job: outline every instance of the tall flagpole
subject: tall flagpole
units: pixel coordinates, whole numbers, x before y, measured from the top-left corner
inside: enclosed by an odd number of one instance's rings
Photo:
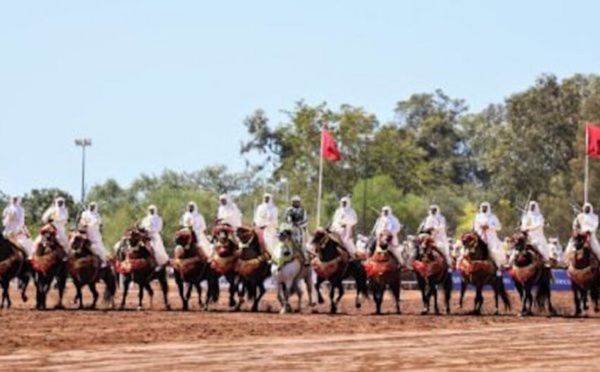
[[[323,130],[324,126],[321,127],[321,132],[320,137],[321,135],[320,146],[320,153],[319,172],[318,189],[317,212],[316,223],[317,227],[320,227],[321,209],[322,182],[323,164]]]
[[[585,164],[584,195],[584,203],[588,203],[588,192],[589,172],[589,157],[588,153],[589,139],[588,126],[586,122],[586,129],[585,154]]]

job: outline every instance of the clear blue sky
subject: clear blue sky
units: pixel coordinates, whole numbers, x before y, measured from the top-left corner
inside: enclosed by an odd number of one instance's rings
[[[166,168],[190,171],[221,162],[238,171],[244,167],[238,148],[245,135],[242,120],[256,108],[264,108],[275,123],[281,120],[280,109],[290,109],[297,100],[304,99],[309,103],[354,104],[373,112],[383,121],[391,119],[395,102],[412,94],[442,88],[451,96],[465,98],[474,111],[529,86],[540,73],[551,72],[563,78],[577,72],[598,72],[600,61],[599,1],[347,1],[174,1],[126,0],[20,1],[0,0],[0,189],[9,194],[26,192],[37,187],[61,187],[79,197],[80,177],[80,149],[75,147],[72,140],[80,135],[94,138],[88,153],[88,186],[113,177],[125,186],[140,173],[159,173]]]

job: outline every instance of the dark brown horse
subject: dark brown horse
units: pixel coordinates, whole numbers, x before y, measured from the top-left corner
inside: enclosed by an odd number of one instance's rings
[[[416,239],[413,266],[421,293],[424,307],[421,314],[424,315],[429,313],[431,296],[434,298],[434,310],[436,314],[440,314],[437,298],[437,285],[442,286],[445,297],[445,306],[446,314],[450,314],[450,303],[452,287],[452,279],[451,275],[448,271],[448,265],[444,256],[437,247],[437,244],[434,238],[427,234],[423,234]]]
[[[384,294],[387,287],[394,297],[396,310],[397,314],[401,314],[400,303],[401,271],[401,266],[390,250],[393,239],[393,235],[386,230],[381,232],[377,238],[377,243],[374,251],[372,255],[364,264],[365,270],[368,280],[368,285],[373,295],[376,306],[376,314],[380,315]]]
[[[67,273],[67,265],[65,260],[66,256],[65,251],[58,242],[56,229],[52,224],[48,224],[40,229],[40,241],[35,245],[31,263],[35,277],[36,289],[36,309],[45,310],[47,307],[46,303],[47,295],[51,287],[53,280],[56,280],[59,297],[58,304],[54,307],[57,309],[65,309],[62,302],[66,283]]]
[[[600,266],[598,260],[593,252],[591,248],[591,236],[590,232],[572,232],[572,243],[574,250],[571,257],[568,257],[568,275],[571,281],[571,287],[573,292],[575,308],[575,316],[582,316],[582,310],[587,310],[587,296],[589,291],[591,299],[594,303],[594,312],[600,311],[599,302],[600,276]]]
[[[171,265],[174,269],[174,275],[175,279],[183,305],[183,310],[188,310],[192,290],[196,288],[199,297],[198,301],[200,306],[206,309],[208,304],[209,298],[203,304],[202,297],[201,281],[209,279],[207,277],[208,263],[206,255],[198,245],[198,240],[196,235],[192,229],[185,227],[176,232],[175,237],[176,247],[174,253],[174,258],[171,262]]]
[[[271,257],[266,248],[263,238],[262,231],[247,227],[240,227],[234,232],[238,241],[239,253],[235,268],[235,271],[239,277],[238,302],[236,309],[239,310],[243,304],[247,293],[249,300],[253,300],[251,312],[257,312],[259,303],[265,292],[264,281],[269,277],[271,272],[270,261]]]
[[[211,258],[208,275],[209,281],[209,296],[212,302],[217,302],[219,295],[219,286],[218,282],[220,277],[224,276],[229,284],[229,306],[232,307],[236,306],[235,296],[238,288],[237,275],[235,269],[238,256],[238,245],[237,240],[234,235],[234,230],[229,224],[218,224],[213,228],[212,237],[214,244],[214,253]]]
[[[338,304],[344,294],[344,290],[342,281],[351,276],[356,282],[357,293],[355,303],[356,308],[361,307],[360,296],[368,297],[367,279],[365,270],[361,262],[357,260],[350,260],[349,254],[344,247],[338,235],[323,229],[319,229],[314,232],[312,243],[315,247],[315,252],[317,256],[312,260],[312,264],[317,276],[316,288],[318,296],[319,303],[325,302],[320,292],[320,285],[325,281],[329,281],[330,285],[330,313],[337,313]],[[336,290],[339,294],[334,301]]]
[[[536,300],[539,309],[545,310],[547,301],[548,310],[551,315],[555,315],[555,311],[551,302],[551,286],[552,274],[550,268],[544,266],[542,257],[528,241],[527,233],[519,231],[514,234],[511,238],[512,249],[514,250],[514,262],[511,269],[511,275],[521,299],[522,307],[520,316],[533,315],[532,309],[533,303],[533,289],[537,287]]]
[[[505,289],[502,277],[496,275],[497,271],[497,267],[490,257],[487,245],[475,232],[470,232],[462,235],[461,239],[464,249],[462,258],[459,262],[458,266],[462,279],[461,297],[460,301],[461,305],[467,285],[475,285],[476,293],[473,314],[480,316],[484,300],[482,292],[484,285],[491,285],[494,291],[495,307],[495,313],[499,314],[499,297],[501,298],[506,310],[510,309],[510,301]]]
[[[155,259],[153,250],[150,243],[150,238],[145,230],[139,228],[135,228],[128,231],[122,239],[116,253],[116,270],[123,278],[123,295],[121,305],[121,309],[125,308],[126,299],[128,292],[129,286],[132,281],[138,284],[139,290],[138,310],[142,309],[144,289],[147,291],[150,297],[150,306],[152,309],[152,303],[154,292],[151,286],[151,282],[156,279],[159,281],[163,295],[164,302],[166,310],[170,310],[170,305],[168,299],[168,285],[167,280],[166,267],[158,267]]]
[[[9,293],[9,287],[10,281],[14,278],[18,278],[22,284],[21,298],[25,303],[28,299],[26,295],[26,290],[30,280],[31,268],[25,251],[0,234],[0,284],[3,290],[2,299],[0,303],[0,308],[4,308],[5,301],[7,308],[10,308],[12,304]]]
[[[71,236],[70,243],[70,248],[68,264],[68,269],[76,288],[76,299],[79,303],[79,310],[84,308],[83,301],[82,288],[87,285],[93,296],[93,301],[90,308],[95,309],[99,295],[95,284],[101,280],[105,282],[104,300],[109,303],[111,308],[114,308],[114,298],[116,290],[116,278],[112,268],[108,266],[103,268],[99,257],[94,254],[91,249],[91,242],[84,231],[77,231]]]

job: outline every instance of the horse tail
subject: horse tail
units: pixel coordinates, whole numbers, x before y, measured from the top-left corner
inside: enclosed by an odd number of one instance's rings
[[[351,274],[355,280],[357,291],[363,295],[365,299],[369,299],[368,281],[366,272],[363,266],[360,262],[351,262],[351,269],[352,267]]]
[[[546,301],[550,298],[551,284],[551,278],[552,276],[550,268],[543,268],[540,277],[540,281],[538,286],[538,290],[536,296],[536,304],[539,309],[544,309]]]
[[[106,302],[110,301],[115,296],[117,288],[117,278],[114,272],[110,268],[106,268],[103,276],[103,280],[105,283],[105,289],[103,297]]]
[[[505,307],[505,310],[510,310],[511,308],[511,303],[506,290],[504,284],[503,278],[499,278],[498,292]]]

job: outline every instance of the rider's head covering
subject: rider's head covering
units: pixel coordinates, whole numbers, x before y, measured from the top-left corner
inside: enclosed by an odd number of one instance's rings
[[[273,196],[269,193],[264,193],[263,198],[263,202],[265,202],[270,205],[274,205]]]
[[[98,206],[96,202],[91,202],[88,206],[88,208],[90,211],[94,211],[98,212]]]
[[[21,201],[21,200],[20,196],[16,195],[13,195],[11,199],[11,204],[15,206],[16,206],[20,205]]]
[[[195,202],[191,201],[187,203],[188,211],[191,209],[193,210],[189,211],[193,213],[198,211],[197,204]]]
[[[351,206],[351,202],[349,197],[345,196],[347,197],[343,197],[340,201],[340,206],[342,207],[349,208]],[[344,205],[345,202],[345,207]]]
[[[540,213],[540,211],[539,204],[535,201],[530,201],[528,208],[528,212],[536,213]]]
[[[439,206],[435,204],[431,204],[429,208],[429,214],[433,215],[434,214],[441,214]]]
[[[487,207],[487,211],[485,213],[491,213],[491,204],[488,202],[484,202],[480,204],[480,209],[479,209],[481,213],[484,213],[484,210],[483,212],[484,207]]]
[[[586,208],[589,208],[589,212],[587,213],[592,214],[594,213],[594,209],[592,204],[588,202],[586,202],[583,207],[584,214],[585,213]]]
[[[55,206],[59,207],[58,206],[60,202],[61,203],[63,204],[63,207],[66,203],[64,198],[62,197],[57,197],[55,200]]]
[[[157,209],[156,205],[152,204],[153,205],[149,205],[148,210],[149,214],[152,211],[154,211],[154,214],[157,214],[158,213],[158,209]]]
[[[391,207],[386,205],[382,209],[381,215],[384,216],[385,214],[386,211],[388,215],[392,215],[392,211]]]

